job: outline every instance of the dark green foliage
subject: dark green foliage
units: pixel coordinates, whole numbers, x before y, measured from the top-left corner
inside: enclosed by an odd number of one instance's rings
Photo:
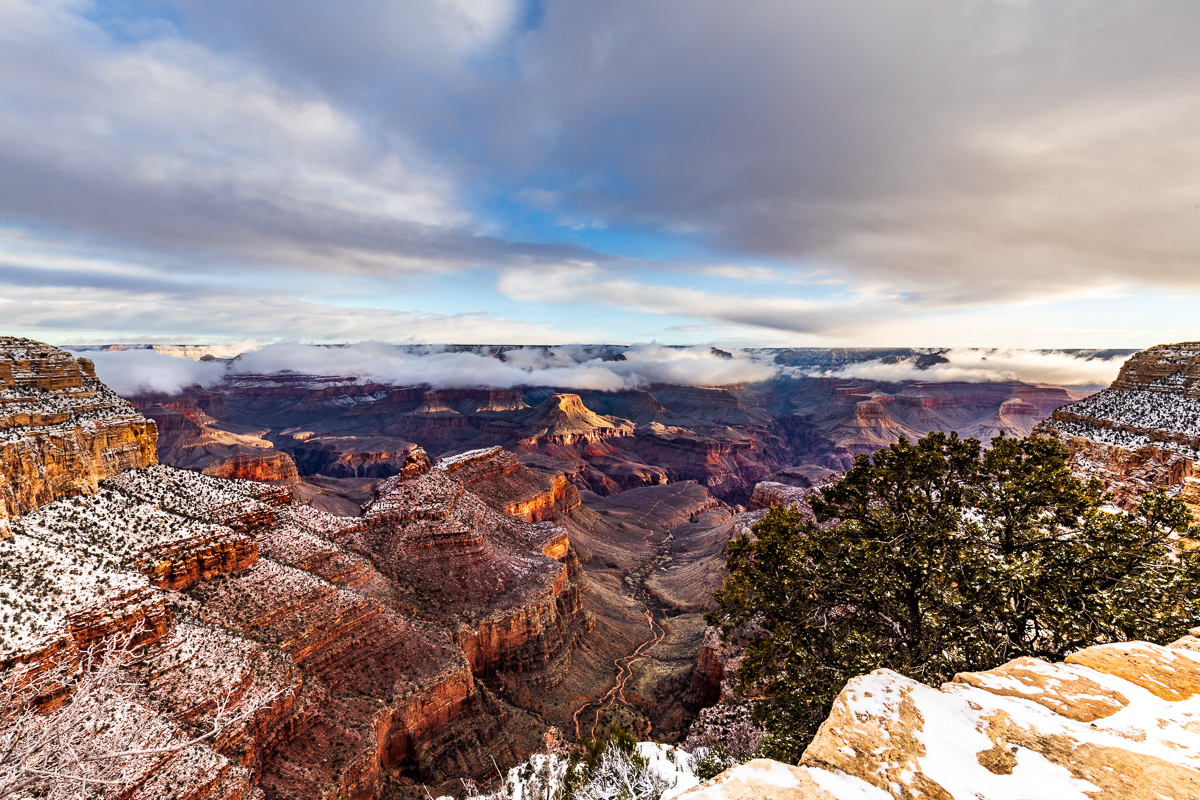
[[[1100,484],[1080,482],[1067,468],[1068,451],[1053,439],[997,437],[985,453],[978,441],[935,432],[913,444],[904,440],[869,457],[861,455],[839,483],[825,489],[811,505],[823,527],[786,508],[774,507],[749,536],[730,543],[727,564],[730,572],[709,622],[754,636],[738,676],[744,689],[761,688],[754,716],[768,731],[761,754],[793,761],[799,757],[847,679],[885,666],[934,686],[959,672],[991,668],[1020,655],[1056,660],[1081,647],[1108,641],[1139,639],[1164,642],[1183,634],[1200,615],[1200,551],[1185,548],[1179,537],[1192,534],[1187,507],[1159,491],[1148,493],[1136,514],[1104,513]]]
[[[702,781],[708,780],[730,768],[739,764],[740,760],[730,754],[724,746],[718,742],[711,747],[693,766],[694,774]]]

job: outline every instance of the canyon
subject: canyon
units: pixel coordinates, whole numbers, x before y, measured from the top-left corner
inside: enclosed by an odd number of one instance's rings
[[[836,698],[831,713],[795,767],[762,758],[737,766],[681,796],[696,800],[755,797],[801,800],[897,800],[920,797],[982,800],[1021,797],[1200,798],[1200,627],[1165,645],[1136,641],[1113,642],[1081,649],[1055,664],[1025,656],[983,672],[960,674],[936,689],[884,668],[851,680]],[[1200,434],[1200,342],[1155,346],[1131,356],[1109,388],[1053,411],[1033,432],[1062,441],[1070,451],[1070,467],[1079,477],[1098,479],[1116,509],[1133,509],[1148,490],[1161,489],[1187,503],[1195,515],[1200,508],[1200,483],[1194,473]],[[761,483],[754,494],[758,505],[774,502],[804,503],[803,490]],[[730,670],[731,649],[713,640],[704,649],[714,678]]]
[[[1119,508],[1132,509],[1146,491],[1157,487],[1183,499],[1194,512],[1200,511],[1200,480],[1195,472],[1200,448],[1200,342],[1154,346],[1129,358],[1110,387],[1075,403],[1064,405],[1035,427],[1035,433],[1062,441],[1072,452],[1072,471],[1101,482]]]
[[[703,700],[704,686],[692,687],[704,626],[702,615],[722,577],[720,562],[737,513],[695,481],[649,485],[605,497],[580,489],[547,461],[492,445],[436,459],[411,442],[388,449],[388,477],[331,479],[357,481],[364,500],[349,514],[332,514],[306,499],[292,459],[283,451],[210,437],[196,470],[156,463],[156,425],[90,377],[89,364],[42,344],[35,346],[56,377],[22,368],[30,342],[4,342],[18,368],[5,371],[8,407],[20,407],[8,434],[25,449],[15,497],[0,536],[0,673],[37,690],[36,704],[49,714],[70,701],[69,688],[45,678],[80,669],[95,648],[126,637],[141,653],[127,672],[129,691],[106,701],[100,725],[112,750],[138,749],[148,730],[155,742],[182,741],[216,723],[218,712],[237,715],[238,723],[209,742],[130,762],[113,797],[229,797],[423,797],[422,784],[455,789],[458,777],[483,778],[530,755],[553,725],[575,737],[596,735],[614,720],[655,738],[680,739]],[[628,435],[629,426],[599,420],[568,394],[523,421],[559,447],[591,446],[596,428]],[[59,481],[60,451],[48,446],[97,420],[130,433],[89,441],[91,462]],[[186,406],[182,420],[208,422]],[[120,720],[141,719],[126,735]]]
[[[913,441],[935,429],[988,440],[1000,432],[1025,436],[1056,408],[1085,396],[1091,389],[1009,381],[986,383],[923,381],[888,382],[824,376],[842,365],[883,358],[918,361],[929,356],[910,350],[788,350],[754,351],[757,358],[773,360],[779,372],[769,380],[747,385],[705,386],[658,384],[622,391],[558,390],[528,385],[505,389],[442,389],[384,384],[352,375],[311,375],[285,371],[263,374],[237,371],[237,359],[224,359],[231,366],[223,380],[208,388],[193,386],[173,395],[135,394],[127,398],[158,427],[161,462],[221,474],[282,482],[297,481],[298,496],[336,513],[349,513],[367,497],[370,483],[391,475],[414,445],[436,456],[500,445],[533,467],[562,472],[577,489],[608,497],[633,488],[695,480],[730,507],[749,504],[756,484],[788,468],[807,463],[836,471],[847,468],[858,454],[869,453],[904,436]],[[619,348],[596,348],[595,356],[617,364]],[[497,347],[486,350],[498,360],[513,350]],[[202,353],[196,346],[177,352]]]
[[[573,740],[598,735],[613,721],[645,739],[682,742],[699,711],[729,694],[736,663],[702,619],[724,577],[724,548],[777,503],[799,504],[860,454],[935,429],[982,437],[1055,429],[1076,454],[1109,442],[1058,429],[1090,407],[1075,388],[1018,383],[885,382],[785,374],[758,385],[711,387],[662,385],[612,392],[538,388],[442,390],[371,383],[353,377],[239,373],[208,389],[122,399],[98,382],[89,361],[28,340],[0,340],[0,395],[5,422],[0,562],[3,672],[33,683],[56,665],[80,663],[90,647],[122,635],[133,635],[145,653],[128,671],[135,692],[112,703],[113,715],[145,718],[162,741],[185,738],[211,725],[219,708],[245,712],[215,739],[160,758],[138,760],[120,791],[126,796],[247,797],[423,797],[426,788],[460,795],[459,777],[483,780],[537,752],[552,728]],[[1191,385],[1157,364],[1179,355],[1141,358],[1108,392],[1188,392]],[[833,786],[813,769],[870,782],[880,767],[813,761],[787,780]],[[924,691],[890,675],[868,677],[901,706]],[[827,724],[831,753],[856,736],[849,718]],[[62,687],[48,685],[37,700],[48,711],[68,701]],[[1174,466],[1178,490],[1184,493],[1190,473]],[[888,763],[920,759],[897,749]],[[1166,447],[1160,461],[1188,457]]]

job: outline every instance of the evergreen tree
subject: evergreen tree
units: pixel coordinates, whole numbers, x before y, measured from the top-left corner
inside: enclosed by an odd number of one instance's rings
[[[905,440],[856,461],[854,467],[812,502],[817,525],[792,508],[774,507],[749,535],[731,542],[726,563],[730,572],[708,622],[751,638],[739,675],[743,691],[760,693],[754,718],[766,727],[765,755],[797,760],[848,679],[884,666],[935,686],[959,672],[991,668],[1021,655],[1056,660],[1079,648],[1103,642],[1139,639],[1164,642],[1183,634],[1200,616],[1200,552],[1190,548],[1191,514],[1182,503],[1157,490],[1148,494],[1135,514],[1106,512],[1100,483],[1079,481],[1068,469],[1066,447],[1050,439],[997,437],[986,452],[977,440],[934,432],[913,444]]]

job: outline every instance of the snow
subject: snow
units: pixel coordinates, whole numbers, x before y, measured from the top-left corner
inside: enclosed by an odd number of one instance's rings
[[[266,508],[260,499],[273,494],[275,487],[248,480],[217,478],[160,464],[147,468],[127,471],[105,481],[101,485],[143,500],[180,516],[208,521],[224,522],[262,512]]]
[[[669,800],[701,783],[692,771],[690,754],[672,746],[650,742],[638,742],[637,747],[638,754],[648,760],[650,768],[658,773],[668,783],[668,788],[664,791],[659,800]]]
[[[1103,390],[1063,409],[1085,419],[1081,421],[1050,420],[1049,424],[1068,436],[1077,436],[1134,450],[1151,443],[1157,447],[1175,451],[1195,460],[1200,454],[1193,445],[1200,436],[1200,400],[1182,393],[1173,385],[1156,383],[1150,386],[1161,390]],[[1176,437],[1187,441],[1163,440]]]
[[[1016,742],[1059,742],[1075,753],[1127,753],[1130,760],[1158,759],[1192,769],[1200,769],[1200,695],[1177,690],[1192,685],[1185,681],[1171,689],[1171,674],[1191,679],[1200,673],[1200,655],[1183,648],[1166,648],[1139,641],[1102,646],[1104,659],[1127,660],[1137,683],[1078,664],[1049,664],[1026,658],[1012,668],[1030,676],[1030,683],[1002,673],[979,673],[975,677],[985,688],[968,683],[949,683],[939,691],[885,669],[851,680],[838,700],[846,706],[837,724],[823,729],[819,737],[832,737],[832,746],[846,757],[845,762],[804,768],[823,789],[840,799],[903,796],[912,793],[917,775],[942,787],[954,800],[1086,800],[1103,788],[1073,775],[1067,764],[1052,762],[1055,751],[1039,752]],[[1091,699],[1107,702],[1109,714],[1084,723],[1052,711],[1059,698],[1081,702]],[[981,764],[980,756],[989,751],[1011,761],[1011,772],[998,775]],[[880,794],[856,778],[839,771],[839,766],[890,785],[890,791]],[[863,735],[881,745],[866,755],[843,744],[858,742]],[[1169,695],[1181,699],[1163,700],[1146,686]],[[780,764],[779,780],[787,778]]]
[[[568,756],[563,753],[553,754],[535,754],[524,763],[509,770],[504,788],[498,797],[508,800],[537,800],[549,796],[553,797],[561,790],[568,763]],[[667,787],[660,796],[658,800],[670,800],[701,783],[692,770],[690,754],[676,747],[648,741],[636,743],[636,753],[647,760],[649,769],[658,775]]]
[[[807,767],[803,768],[820,788],[833,795],[840,800],[892,800],[892,795],[862,780],[835,770],[812,769]]]
[[[474,462],[485,460],[494,457],[501,452],[502,447],[497,446],[467,451],[453,456],[443,457],[436,463],[435,468],[444,471],[453,471]]]
[[[77,550],[63,548],[18,532],[0,542],[0,656],[26,651],[41,645],[64,630],[67,616],[85,607],[103,602],[106,598],[150,585],[144,576],[121,568],[112,561]]]

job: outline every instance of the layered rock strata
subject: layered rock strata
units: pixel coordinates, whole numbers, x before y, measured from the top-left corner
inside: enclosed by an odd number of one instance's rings
[[[495,447],[476,450],[440,460],[437,465],[495,509],[530,522],[559,518],[580,504],[579,493],[562,472],[529,468],[522,464],[516,454]]]
[[[901,799],[935,797],[947,800],[998,800],[1002,798],[1119,798],[1129,800],[1200,797],[1200,640],[1192,634],[1166,647],[1139,641],[1089,647],[1056,664],[1023,657],[986,672],[961,674],[938,691],[885,669],[852,680],[836,699],[830,715],[796,767],[760,760],[736,768],[682,796],[692,798],[785,797],[797,800]]]
[[[575,642],[589,630],[579,565],[562,529],[549,522],[530,524],[488,507],[452,476],[473,464],[475,482],[484,481],[485,462],[516,463],[511,455],[494,451],[457,469],[431,469],[428,458],[418,457],[377,496],[362,518],[337,517],[291,502],[286,489],[247,481],[226,480],[162,466],[115,475],[93,496],[61,500],[12,521],[12,533],[0,543],[4,633],[1,667],[29,674],[79,660],[89,647],[135,629],[146,652],[133,671],[168,730],[201,730],[219,707],[255,711],[235,729],[226,730],[208,751],[211,765],[194,774],[229,787],[233,797],[260,788],[270,797],[373,797],[406,776],[435,782],[456,775],[482,775],[492,769],[490,756],[512,763],[526,748],[510,732],[513,711],[485,688],[555,686],[568,671]],[[186,772],[167,772],[176,787],[201,792]],[[47,709],[69,700],[61,687],[40,700]],[[157,767],[150,763],[135,781],[149,786]],[[139,790],[132,797],[157,797]]]
[[[40,503],[58,491],[35,484],[25,496],[42,507],[7,520],[0,544],[0,673],[38,688],[37,702],[46,712],[74,701],[69,684],[47,679],[76,671],[94,649],[125,636],[141,651],[128,671],[131,694],[102,698],[96,710],[115,751],[146,740],[117,735],[125,720],[142,720],[159,745],[202,733],[219,712],[240,720],[203,744],[128,763],[113,798],[376,797],[422,780],[486,774],[526,753],[538,737],[494,691],[519,699],[564,680],[577,641],[591,629],[581,603],[586,585],[565,529],[544,518],[567,512],[579,499],[564,477],[524,467],[512,454],[496,448],[434,465],[421,449],[409,447],[360,517],[339,517],[296,503],[291,487],[156,466],[94,476],[95,492]],[[86,425],[83,396],[107,396],[65,368],[77,363],[47,347],[49,368],[17,362],[3,373],[7,389],[40,380],[36,423]],[[69,417],[47,417],[56,408]]]
[[[1110,388],[1054,411],[1050,418],[1037,426],[1034,432],[1061,440],[1071,449],[1073,470],[1079,474],[1101,480],[1120,508],[1133,509],[1145,492],[1158,486],[1187,501],[1194,511],[1200,510],[1200,485],[1195,480],[1195,464],[1200,455],[1200,342],[1156,346],[1130,357]]]
[[[57,348],[24,339],[0,336],[0,519],[21,514],[61,497],[94,493],[100,481],[123,470],[156,464],[156,427],[99,381],[89,359],[75,359]]]

